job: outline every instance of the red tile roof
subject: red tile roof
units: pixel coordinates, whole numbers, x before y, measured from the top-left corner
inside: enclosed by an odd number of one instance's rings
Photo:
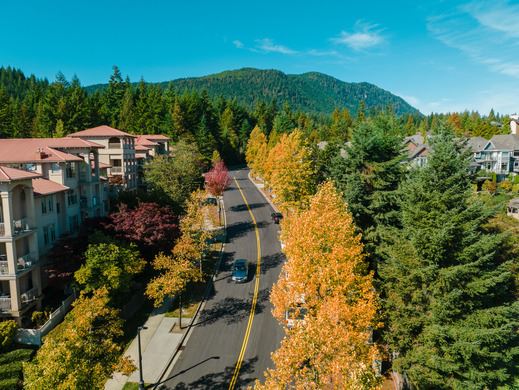
[[[84,130],[74,133],[68,135],[68,137],[110,137],[114,136],[119,137],[123,136],[126,137],[137,137],[135,136],[120,130],[104,125],[100,126]]]
[[[46,142],[41,139],[35,138],[29,139],[0,139],[0,163],[16,163],[39,162],[52,162],[75,161],[84,161],[77,156],[61,151],[45,145]]]
[[[157,146],[158,144],[148,139],[144,136],[140,135],[136,140],[136,145],[149,146]],[[137,148],[136,149],[137,151]]]
[[[70,188],[61,184],[42,178],[37,178],[32,180],[32,184],[35,195],[47,195],[68,190]]]
[[[37,138],[38,141],[47,146],[59,148],[104,148],[104,146],[97,143],[86,140],[79,138],[66,137],[64,138]]]
[[[0,182],[10,182],[16,180],[31,179],[40,177],[41,175],[37,173],[31,172],[4,166],[0,166]]]
[[[157,140],[170,140],[170,138],[161,134],[157,134],[153,135],[142,135],[142,137],[146,138],[146,139],[154,141]]]
[[[141,144],[137,144],[136,146],[135,144],[135,150],[138,151],[147,151],[151,150],[151,148]]]

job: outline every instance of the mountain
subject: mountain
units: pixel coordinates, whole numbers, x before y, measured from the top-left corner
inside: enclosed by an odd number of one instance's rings
[[[367,82],[355,83],[348,83],[318,72],[311,72],[298,75],[292,74],[286,74],[277,70],[262,70],[251,68],[243,68],[200,77],[184,78],[158,83],[165,89],[171,82],[177,91],[194,90],[200,91],[206,90],[210,96],[222,96],[226,98],[235,98],[242,104],[251,106],[260,101],[269,102],[275,99],[280,103],[288,102],[293,110],[317,113],[330,113],[337,107],[345,107],[355,114],[360,101],[365,101],[366,109],[392,107],[397,114],[419,114],[418,110],[410,105],[403,99],[387,91]],[[97,84],[85,88],[90,92],[105,88],[107,84]]]

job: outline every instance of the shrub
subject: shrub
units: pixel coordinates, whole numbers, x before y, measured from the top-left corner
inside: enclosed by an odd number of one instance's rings
[[[35,311],[32,313],[31,320],[37,327],[41,327],[47,320],[49,316],[47,312],[37,311]]]
[[[20,382],[20,379],[18,378],[7,378],[9,379],[4,379],[0,380],[0,390],[10,390],[17,389]]]
[[[514,175],[513,178],[513,184],[519,184],[519,175]]]
[[[512,191],[515,193],[519,193],[519,184],[514,184],[512,187]]]
[[[13,320],[9,320],[0,322],[0,349],[5,351],[13,345],[14,341],[15,334],[18,327],[17,323]]]
[[[504,179],[500,184],[500,188],[506,192],[510,192],[512,189],[513,185],[511,181],[507,179]]]
[[[483,184],[482,188],[484,191],[488,191],[492,195],[496,193],[497,187],[496,182],[488,180],[486,180]]]

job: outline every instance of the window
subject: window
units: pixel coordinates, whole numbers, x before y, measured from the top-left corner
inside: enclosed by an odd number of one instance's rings
[[[24,164],[23,168],[28,171],[36,171],[37,167],[36,164],[32,164],[31,163],[27,164]]]
[[[46,214],[47,212],[47,207],[46,200],[47,199],[43,198],[41,200],[41,210],[42,214]]]
[[[70,217],[69,218],[69,228],[71,233],[77,232],[79,224],[77,215],[75,215]]]
[[[57,208],[56,206],[57,212],[57,214],[60,214],[60,211],[61,207],[59,202],[57,202],[56,204]]]
[[[66,166],[66,177],[69,178],[75,178],[76,176],[76,164],[74,163],[72,163],[68,162]]]
[[[73,189],[69,190],[67,194],[68,200],[68,205],[70,206],[76,204],[77,204],[77,194],[76,194]]]
[[[60,167],[58,163],[52,163],[51,168],[51,172],[58,172],[60,171]]]
[[[49,244],[49,228],[48,226],[44,226],[43,229],[44,246]]]
[[[53,198],[54,197],[50,196],[48,198],[48,211],[51,212],[53,211]]]
[[[49,225],[50,237],[50,238],[53,243],[56,239],[56,235],[55,228],[54,224],[50,224],[52,225]]]

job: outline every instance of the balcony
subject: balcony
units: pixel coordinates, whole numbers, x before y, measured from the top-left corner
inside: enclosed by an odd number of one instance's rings
[[[38,295],[38,292],[36,288],[33,288],[21,294],[20,296],[22,303],[26,304],[31,302],[37,299]]]
[[[0,295],[0,311],[3,312],[10,312],[11,310],[11,297],[8,295]]]
[[[17,272],[23,271],[30,268],[37,262],[36,257],[30,254],[25,254],[27,255],[20,256],[17,261]]]
[[[25,232],[30,231],[30,228],[28,223],[27,218],[21,218],[23,219],[13,220],[13,235],[21,234],[21,233]]]
[[[108,145],[109,149],[121,149],[121,143],[109,143]]]
[[[87,198],[83,196],[81,197],[80,198],[80,207],[83,208],[87,208]]]
[[[122,167],[120,166],[112,166],[114,167],[110,168],[110,172],[113,174],[114,173],[122,173]]]
[[[5,225],[2,221],[0,224],[0,236],[5,236]]]
[[[0,260],[0,275],[8,275],[9,273],[8,264],[7,260],[4,260],[5,258],[1,256],[5,256],[0,254],[0,258],[2,258],[2,260]]]

